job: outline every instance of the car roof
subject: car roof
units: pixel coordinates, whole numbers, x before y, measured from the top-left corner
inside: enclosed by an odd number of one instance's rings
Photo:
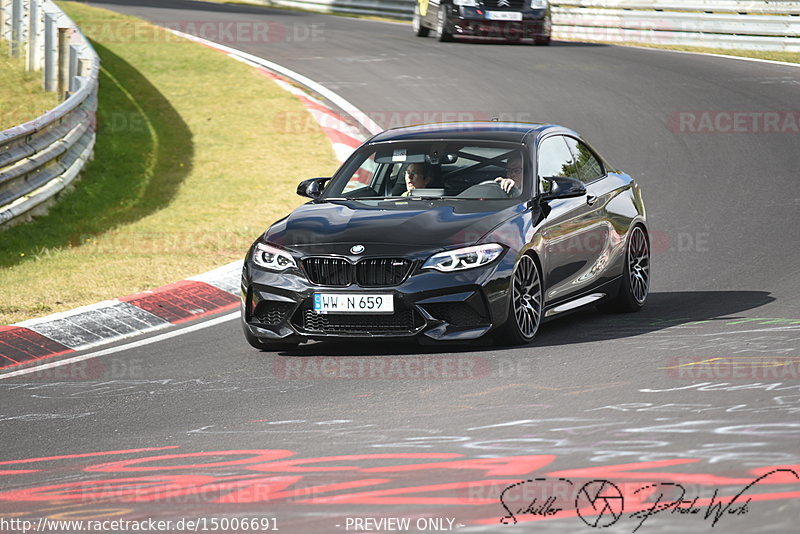
[[[536,123],[486,121],[475,121],[471,122],[454,122],[421,124],[390,129],[376,135],[370,139],[369,143],[377,143],[397,141],[452,139],[465,140],[496,141],[518,143],[524,143],[527,137],[532,134],[533,140],[550,131],[557,131],[561,133],[569,133],[576,136],[575,132],[557,125]]]

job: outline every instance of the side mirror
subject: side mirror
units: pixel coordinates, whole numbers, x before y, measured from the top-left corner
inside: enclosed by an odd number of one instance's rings
[[[551,184],[550,191],[542,193],[541,200],[548,200],[579,197],[586,194],[586,189],[584,183],[577,179],[566,177],[547,177],[546,180]]]
[[[332,178],[329,177],[318,177],[304,180],[299,184],[296,191],[298,195],[313,199],[317,199],[322,194],[326,182]]]

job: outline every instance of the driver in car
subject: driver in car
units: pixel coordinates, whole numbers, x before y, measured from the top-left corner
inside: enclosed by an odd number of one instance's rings
[[[523,186],[523,162],[520,156],[516,155],[511,157],[506,164],[506,177],[497,177],[494,181],[498,183],[502,190],[510,196],[517,196],[521,193]]]
[[[426,188],[432,180],[432,178],[425,164],[421,163],[413,163],[408,165],[405,172],[406,191],[401,196],[408,196],[413,189],[420,188]]]

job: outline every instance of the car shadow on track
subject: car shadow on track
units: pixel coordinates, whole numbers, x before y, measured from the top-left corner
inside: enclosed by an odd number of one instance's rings
[[[665,292],[651,293],[644,307],[639,312],[618,314],[597,312],[592,307],[542,325],[532,346],[553,346],[618,339],[637,336],[684,324],[702,321],[729,321],[742,317],[737,314],[766,305],[776,300],[770,293],[761,291],[701,291],[697,292]]]
[[[472,39],[468,37],[458,37],[456,42],[460,44],[467,44],[487,46],[512,46],[529,47],[533,45],[530,41],[508,40],[500,38],[491,40],[485,39]],[[550,42],[549,47],[564,48],[599,48],[613,46],[605,43],[570,41],[558,41],[554,40]],[[544,50],[548,47],[538,47]]]
[[[490,339],[475,340],[458,344],[452,343],[419,343],[415,341],[376,339],[355,339],[351,339],[309,343],[300,346],[295,349],[279,352],[278,356],[297,357],[343,356],[414,356],[427,354],[444,356],[450,354],[483,352],[497,350],[497,346],[493,345]]]
[[[541,326],[536,338],[527,348],[548,347],[634,337],[680,325],[700,321],[728,321],[740,318],[737,314],[774,302],[775,298],[762,291],[703,291],[699,292],[667,292],[651,293],[645,306],[639,313],[615,314],[598,312],[592,307],[545,323]],[[279,356],[300,357],[333,356],[377,356],[468,353],[518,350],[520,347],[504,347],[487,338],[456,344],[419,344],[415,342],[353,339],[305,344],[293,350],[279,352]]]

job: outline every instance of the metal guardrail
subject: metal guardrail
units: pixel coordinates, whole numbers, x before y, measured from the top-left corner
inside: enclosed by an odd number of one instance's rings
[[[57,92],[63,99],[61,103],[38,118],[0,132],[0,226],[19,221],[40,211],[48,201],[74,181],[92,155],[95,141],[99,57],[75,24],[50,0],[0,0],[0,37],[8,42],[11,55],[25,58],[28,70],[42,70],[44,90]]]
[[[552,5],[553,37],[557,39],[615,42],[626,42],[709,47],[728,49],[800,52],[800,1],[686,0],[553,0]]]
[[[800,1],[790,0],[751,1],[747,0],[551,0],[553,38],[568,40],[649,43],[675,45],[706,46],[718,48],[800,52]],[[416,0],[251,0],[259,4],[298,8],[321,12],[383,16],[407,20],[411,18]]]

